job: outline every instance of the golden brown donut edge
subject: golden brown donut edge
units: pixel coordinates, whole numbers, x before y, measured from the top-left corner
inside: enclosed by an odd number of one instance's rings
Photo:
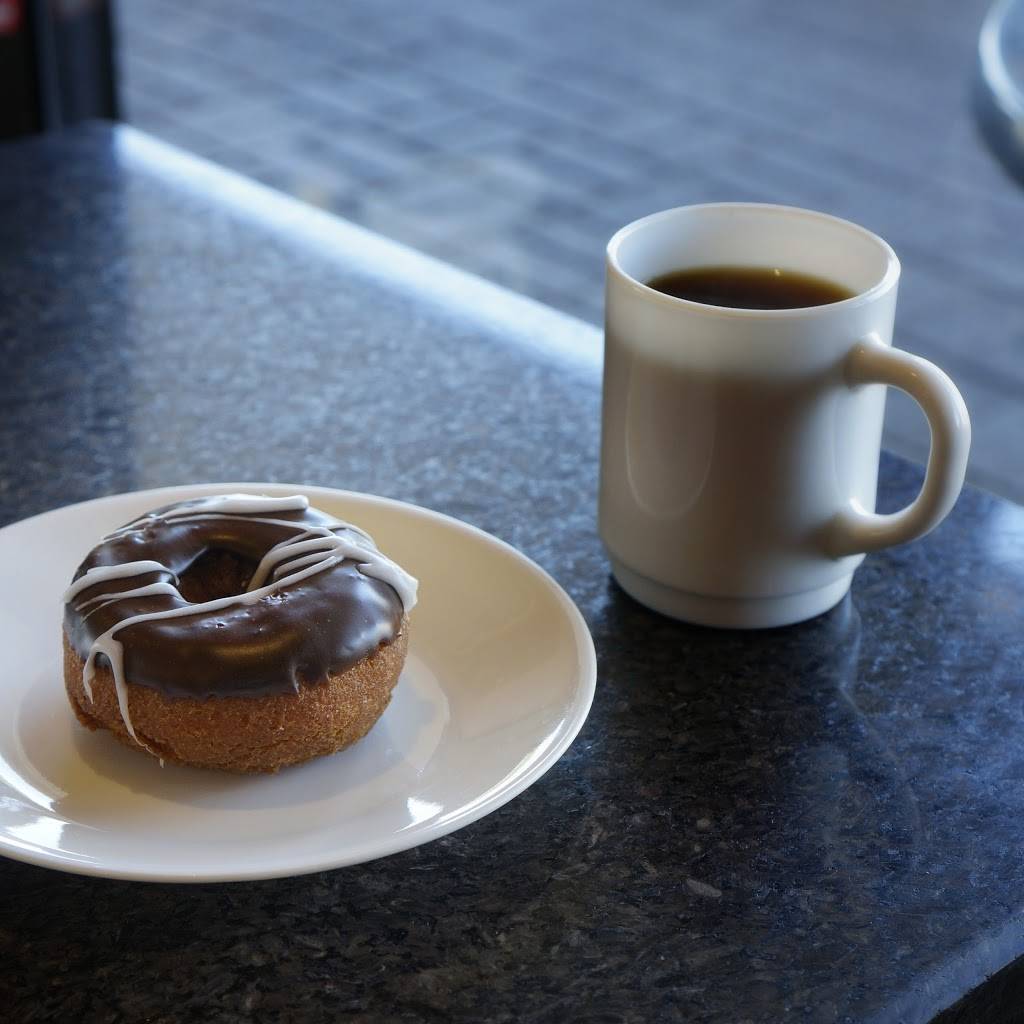
[[[364,737],[385,711],[404,664],[408,643],[408,619],[404,617],[399,634],[390,644],[382,645],[358,663],[318,684],[301,684],[298,691],[255,697],[213,697],[205,699],[166,696],[154,689],[127,681],[128,707],[134,731],[150,750],[133,741],[120,715],[113,675],[108,667],[98,667],[92,683],[93,701],[88,700],[83,683],[84,661],[63,635],[65,688],[78,722],[90,729],[107,729],[123,744],[170,762],[240,773],[273,773],[284,767],[340,751]]]

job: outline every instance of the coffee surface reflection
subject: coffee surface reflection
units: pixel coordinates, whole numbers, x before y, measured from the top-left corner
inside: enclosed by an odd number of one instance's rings
[[[761,310],[805,308],[835,303],[853,297],[854,292],[825,278],[774,267],[740,266],[708,266],[682,269],[659,275],[646,282],[649,287],[670,296],[713,306]]]

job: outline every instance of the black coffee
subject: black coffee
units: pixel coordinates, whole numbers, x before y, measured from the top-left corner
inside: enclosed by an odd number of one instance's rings
[[[812,275],[768,267],[710,266],[678,270],[658,276],[647,282],[648,286],[670,296],[710,305],[748,309],[795,309],[835,303],[852,297],[855,293],[829,280]]]

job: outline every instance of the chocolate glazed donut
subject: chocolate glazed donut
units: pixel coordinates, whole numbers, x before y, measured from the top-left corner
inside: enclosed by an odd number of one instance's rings
[[[401,669],[407,642],[407,615],[416,601],[416,581],[381,553],[364,532],[310,507],[305,497],[272,498],[244,495],[227,495],[178,503],[153,511],[105,537],[80,566],[65,596],[65,680],[75,713],[89,728],[101,727],[163,759],[243,771],[266,771],[345,747],[367,731],[383,711]]]

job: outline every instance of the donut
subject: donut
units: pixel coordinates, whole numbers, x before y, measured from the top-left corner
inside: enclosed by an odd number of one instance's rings
[[[75,717],[89,729],[106,729],[125,744],[164,761],[236,772],[267,772],[341,750],[365,736],[387,707],[408,652],[409,613],[416,602],[417,581],[379,551],[368,533],[310,506],[306,496],[272,497],[232,493],[184,501],[150,511],[104,537],[79,566],[64,596],[64,682]]]

